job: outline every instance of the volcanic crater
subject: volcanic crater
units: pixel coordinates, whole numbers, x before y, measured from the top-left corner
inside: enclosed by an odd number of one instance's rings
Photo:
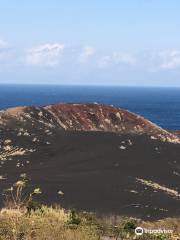
[[[92,211],[102,214],[114,214],[138,217],[144,219],[156,219],[180,215],[180,157],[180,140],[178,132],[173,133],[162,128],[138,115],[125,110],[109,106],[97,104],[58,104],[41,107],[18,107],[5,110],[0,112],[0,189],[1,193],[19,179],[20,174],[25,173],[31,178],[29,189],[39,186],[42,190],[42,194],[38,199],[43,203],[51,205],[57,203],[66,208],[75,208],[79,210]],[[3,194],[0,198],[0,205],[3,205]],[[59,191],[65,194],[59,196]]]

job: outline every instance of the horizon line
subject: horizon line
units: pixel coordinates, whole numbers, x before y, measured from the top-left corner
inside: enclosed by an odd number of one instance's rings
[[[66,84],[50,83],[8,83],[2,82],[0,85],[9,85],[26,86],[52,86],[73,87],[115,87],[138,88],[180,88],[180,86],[171,86],[165,85],[167,86],[153,85],[107,85],[109,84],[103,85],[97,85],[89,84],[91,85],[85,84]]]

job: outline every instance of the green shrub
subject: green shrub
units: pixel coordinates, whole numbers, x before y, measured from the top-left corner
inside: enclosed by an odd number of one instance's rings
[[[137,226],[135,221],[133,220],[129,221],[124,224],[124,230],[129,231],[134,231]]]
[[[71,209],[69,224],[79,225],[81,223],[81,219],[77,212],[73,209],[72,211]]]

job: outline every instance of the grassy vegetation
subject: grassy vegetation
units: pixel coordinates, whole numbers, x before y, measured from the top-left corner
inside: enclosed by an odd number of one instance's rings
[[[67,213],[63,210],[58,208],[52,208],[42,207],[43,212],[38,210],[29,215],[28,216],[26,210],[21,209],[15,210],[11,209],[2,209],[0,215],[0,240],[24,240],[22,239],[30,240],[34,239],[43,240],[75,240],[73,239],[82,240],[93,240],[98,239],[96,230],[94,226],[89,225],[82,221],[82,223],[78,225],[69,223],[71,219],[70,214],[71,213]]]
[[[42,206],[42,208],[34,211],[29,215],[26,208],[18,209],[2,209],[0,213],[0,240],[71,240],[90,240],[109,239],[103,237],[115,237],[112,239],[126,239],[159,240],[165,240],[178,238],[178,233],[180,233],[180,219],[168,219],[156,222],[144,222],[134,219],[122,217],[116,218],[116,225],[114,225],[114,217],[106,217],[97,218],[94,214],[86,213],[80,213],[78,214],[74,211],[66,211],[59,207],[50,207]],[[142,236],[137,236],[133,233],[136,226],[140,226],[153,229],[164,227],[174,230],[173,235],[165,235],[161,234],[157,235],[151,235],[145,234]]]

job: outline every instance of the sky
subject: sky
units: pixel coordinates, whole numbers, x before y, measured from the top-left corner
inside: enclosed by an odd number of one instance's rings
[[[0,0],[0,83],[49,84],[78,85],[103,85],[136,86],[160,86],[164,87],[171,86],[180,87],[180,1],[178,0],[109,0],[93,0],[89,1],[79,0],[37,0],[33,0],[29,1],[25,0]]]

